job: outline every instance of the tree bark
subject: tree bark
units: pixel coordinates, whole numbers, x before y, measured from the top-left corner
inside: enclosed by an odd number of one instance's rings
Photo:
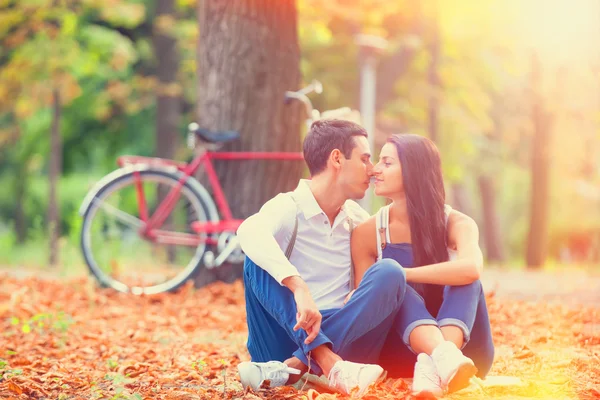
[[[539,268],[543,266],[547,255],[548,229],[549,183],[549,147],[551,123],[551,117],[547,111],[541,93],[541,66],[538,58],[535,55],[532,59],[532,70],[533,102],[532,106],[533,132],[533,137],[531,151],[531,183],[530,222],[527,247],[526,261],[528,268]]]
[[[481,199],[483,219],[482,228],[487,260],[493,262],[501,262],[505,260],[505,256],[504,243],[502,235],[501,223],[497,207],[497,189],[495,185],[495,177],[500,176],[501,172],[498,168],[502,161],[497,151],[502,141],[502,137],[504,116],[506,112],[502,105],[502,97],[493,91],[489,91],[492,99],[492,107],[490,115],[493,122],[493,127],[484,146],[480,151],[481,162],[480,165],[480,174],[478,178],[478,183]]]
[[[17,165],[18,170],[16,176],[14,190],[15,188],[15,208],[14,212],[15,228],[17,243],[22,244],[25,242],[27,235],[27,220],[23,204],[25,198],[27,179],[27,175],[25,170],[26,166],[24,165]]]
[[[463,182],[457,182],[452,184],[451,188],[453,208],[473,218],[474,218],[474,214],[473,205],[468,192],[467,188]]]
[[[180,63],[176,39],[170,31],[161,30],[161,26],[158,22],[162,19],[172,19],[171,31],[172,31],[176,23],[175,0],[157,0],[153,25],[153,40],[156,63],[156,73],[159,83],[156,100],[156,140],[155,155],[160,158],[174,159],[180,142],[178,132],[181,115],[181,89],[178,84],[177,77]],[[169,188],[161,185],[158,189],[158,205],[167,196]],[[171,263],[176,259],[175,246],[168,246],[168,258]],[[165,222],[166,229],[171,229],[171,215]]]
[[[439,110],[440,83],[439,74],[439,68],[441,53],[441,41],[439,29],[438,12],[437,2],[433,1],[432,30],[431,41],[429,46],[430,60],[428,70],[429,96],[428,107],[428,130],[430,139],[437,144],[439,139],[439,120],[438,116]]]
[[[49,258],[49,262],[51,266],[55,266],[59,263],[60,211],[58,204],[58,182],[61,174],[62,154],[62,147],[60,133],[61,105],[60,92],[55,88],[52,95],[53,101],[53,117],[51,131],[51,145],[49,169],[49,192],[48,215],[49,237],[50,241],[49,246],[50,253]]]
[[[170,159],[174,158],[179,141],[178,131],[181,115],[181,105],[180,90],[177,85],[177,76],[179,68],[179,57],[176,39],[170,32],[161,31],[157,22],[161,18],[175,18],[175,0],[157,0],[154,20],[153,37],[154,51],[157,64],[156,74],[159,82],[159,89],[157,95],[156,124],[156,147],[155,152],[156,156]]]
[[[198,121],[200,126],[214,131],[233,130],[240,132],[240,139],[222,146],[222,151],[301,151],[300,127],[303,109],[300,104],[284,105],[285,90],[298,90],[301,79],[299,66],[300,56],[297,33],[297,12],[294,0],[214,0],[206,1],[200,0],[198,10],[200,33],[198,56]],[[263,204],[278,193],[294,189],[302,173],[304,163],[297,161],[249,161],[224,161],[215,163],[217,173],[232,211],[234,218],[245,218],[258,211]],[[217,273],[221,279],[231,280],[222,276],[224,269],[220,267]],[[239,276],[239,270],[232,275]]]
[[[494,182],[492,178],[485,174],[481,174],[478,179],[482,203],[483,213],[483,233],[487,260],[494,262],[501,262],[505,260],[504,248],[502,238],[500,234],[500,223],[497,212],[496,201],[496,192]]]

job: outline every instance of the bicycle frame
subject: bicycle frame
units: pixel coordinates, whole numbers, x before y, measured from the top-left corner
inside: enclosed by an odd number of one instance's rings
[[[275,160],[300,161],[304,159],[301,152],[220,152],[208,151],[203,149],[189,164],[166,159],[138,156],[122,156],[118,158],[117,162],[120,167],[135,164],[159,165],[165,167],[175,167],[184,175],[160,204],[153,215],[149,216],[139,172],[134,174],[138,205],[140,210],[140,219],[144,222],[144,226],[140,229],[140,233],[148,239],[166,244],[185,245],[195,247],[204,242],[212,245],[217,244],[217,240],[210,235],[226,232],[235,232],[243,220],[234,218],[211,160]],[[183,186],[188,179],[192,178],[201,165],[206,170],[210,186],[212,187],[218,210],[223,219],[218,222],[195,222],[192,226],[196,233],[209,235],[204,239],[199,235],[163,231],[158,229],[164,222],[174,207]]]

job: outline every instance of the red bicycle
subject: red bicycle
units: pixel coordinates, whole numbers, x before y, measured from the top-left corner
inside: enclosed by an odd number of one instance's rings
[[[235,131],[210,132],[193,123],[188,128],[188,146],[199,149],[190,163],[158,158],[135,156],[121,156],[117,161],[120,168],[106,176],[88,193],[80,209],[83,220],[81,234],[81,248],[88,268],[101,285],[123,292],[137,294],[152,294],[175,290],[196,274],[201,267],[216,268],[225,262],[238,263],[243,261],[243,254],[239,246],[235,232],[243,220],[234,219],[213,165],[212,160],[303,160],[302,152],[216,152],[220,146],[239,137]],[[286,101],[299,100],[305,104],[308,116],[306,120],[308,126],[322,115],[313,107],[307,95],[312,92],[322,93],[322,86],[317,80],[297,92],[286,92]],[[214,194],[214,199],[194,177],[199,168],[203,168]],[[326,112],[333,116],[349,113],[348,107]]]

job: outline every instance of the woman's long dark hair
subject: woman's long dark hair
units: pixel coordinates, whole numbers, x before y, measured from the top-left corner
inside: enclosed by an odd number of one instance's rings
[[[428,138],[413,134],[392,135],[386,142],[395,144],[402,170],[403,185],[407,204],[407,212],[409,219],[413,257],[413,263],[414,267],[448,261],[448,255],[447,236],[444,211],[445,199],[445,193],[439,151],[433,142]],[[435,294],[427,304],[435,309],[434,316],[439,308],[437,302],[441,303],[441,290],[434,290]],[[419,290],[423,295],[424,287]]]

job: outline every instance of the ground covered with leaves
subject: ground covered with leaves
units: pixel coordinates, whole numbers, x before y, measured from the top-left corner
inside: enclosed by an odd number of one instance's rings
[[[165,294],[149,297],[134,297],[96,288],[88,279],[63,281],[34,278],[18,279],[5,275],[0,277],[0,398],[29,399],[219,399],[326,399],[343,397],[307,384],[302,392],[290,387],[272,389],[257,393],[244,393],[238,380],[236,364],[250,358],[244,346],[247,334],[242,283],[216,284],[198,290],[189,285],[176,294]],[[488,300],[497,351],[491,377],[490,383],[474,380],[470,388],[446,397],[450,399],[483,398],[546,398],[551,399],[600,398],[600,306],[574,306],[498,298],[491,293]],[[402,380],[389,379],[374,387],[365,399],[408,399],[408,384]]]

